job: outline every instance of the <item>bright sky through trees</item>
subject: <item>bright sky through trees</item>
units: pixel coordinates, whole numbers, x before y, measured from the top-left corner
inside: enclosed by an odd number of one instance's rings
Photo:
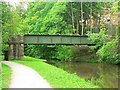
[[[21,2],[25,2],[23,7],[27,10],[27,0],[5,0],[3,1],[10,2],[10,4],[14,6],[15,7]]]

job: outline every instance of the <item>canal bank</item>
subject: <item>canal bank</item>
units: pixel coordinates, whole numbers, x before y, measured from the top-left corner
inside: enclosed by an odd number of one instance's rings
[[[83,78],[76,75],[77,74],[72,74],[67,72],[62,69],[56,67],[52,65],[48,64],[44,62],[40,59],[33,58],[29,57],[25,57],[25,59],[23,61],[19,60],[13,60],[13,62],[16,62],[27,66],[30,67],[36,71],[45,79],[50,83],[51,87],[56,88],[100,88],[99,86],[95,85],[91,82],[89,81],[85,81],[85,79],[83,79]]]
[[[96,85],[100,86],[102,88],[118,88],[120,85],[118,84],[120,84],[119,80],[120,82],[119,73],[119,69],[120,67],[118,65],[114,65],[106,63],[93,63],[77,62],[65,62],[55,61],[53,62],[51,61],[46,62],[52,65],[62,69],[70,73],[78,75],[78,76],[83,78],[87,81],[90,81]]]

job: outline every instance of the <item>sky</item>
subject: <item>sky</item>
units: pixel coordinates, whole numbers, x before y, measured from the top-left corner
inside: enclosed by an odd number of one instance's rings
[[[27,0],[4,0],[2,1],[12,2],[16,2],[25,1],[29,1]]]
[[[28,1],[26,0],[4,0],[2,1],[10,2],[11,6],[12,4],[14,8],[18,3],[19,5],[19,2],[24,1]],[[24,7],[27,11],[27,4],[28,3],[24,4]],[[15,6],[15,4],[16,4],[16,5]]]
[[[2,1],[13,2],[19,2],[21,0],[4,0]]]

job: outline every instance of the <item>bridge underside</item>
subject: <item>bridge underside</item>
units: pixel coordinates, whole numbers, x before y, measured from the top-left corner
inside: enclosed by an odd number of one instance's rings
[[[88,36],[73,35],[24,35],[24,44],[39,44],[54,45],[95,45],[92,43],[88,40]]]

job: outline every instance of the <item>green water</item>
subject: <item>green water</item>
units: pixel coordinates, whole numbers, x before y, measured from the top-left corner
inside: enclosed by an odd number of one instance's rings
[[[119,68],[118,70],[119,66],[118,65],[114,65],[105,63],[89,63],[73,62],[54,62],[48,61],[50,62],[46,62],[48,63],[60,68],[61,68],[70,73],[74,73],[83,78],[87,81],[91,81],[95,84],[100,86],[102,88],[118,88],[120,85],[119,85],[120,83],[118,83],[119,79],[118,78],[118,72]]]

